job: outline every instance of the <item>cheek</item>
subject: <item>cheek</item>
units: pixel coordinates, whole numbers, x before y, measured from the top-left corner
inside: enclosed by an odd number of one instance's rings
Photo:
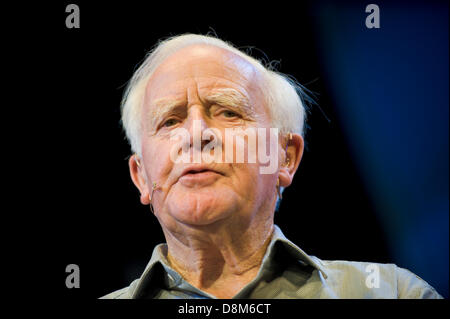
[[[147,175],[151,180],[160,180],[169,174],[173,166],[170,157],[170,147],[169,143],[160,141],[153,141],[150,143],[143,143],[142,149],[143,157],[145,160],[145,164]]]
[[[239,174],[238,181],[240,188],[241,188],[239,192],[245,201],[245,206],[248,207],[250,211],[256,211],[263,207],[267,207],[270,203],[274,201],[274,197],[276,197],[276,176],[267,174],[259,174],[259,165],[255,164],[251,165],[247,163],[247,170]]]
[[[235,174],[237,186],[240,188],[240,193],[253,200],[258,199],[266,199],[270,197],[275,191],[275,187],[277,178],[275,174],[260,174],[260,164],[250,164],[246,163],[244,164],[233,164],[236,174]]]

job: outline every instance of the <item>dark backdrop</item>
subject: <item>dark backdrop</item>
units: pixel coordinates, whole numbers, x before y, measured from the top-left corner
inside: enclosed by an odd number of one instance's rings
[[[381,11],[381,28],[375,31],[365,28],[365,2],[330,1],[300,2],[295,5],[258,3],[244,7],[239,3],[193,4],[122,2],[101,2],[76,1],[81,11],[81,29],[65,29],[65,8],[68,3],[40,5],[32,24],[32,38],[25,44],[36,54],[32,62],[39,70],[31,85],[39,87],[35,105],[30,106],[43,120],[39,122],[39,133],[44,133],[42,140],[29,140],[38,164],[39,180],[34,184],[38,196],[36,209],[32,211],[30,244],[37,244],[31,255],[42,266],[39,278],[54,298],[95,298],[124,287],[140,275],[150,258],[154,245],[164,241],[159,225],[146,206],[140,205],[138,193],[129,177],[127,161],[130,151],[121,129],[119,105],[124,88],[136,67],[159,39],[186,32],[205,33],[213,31],[221,38],[241,47],[252,46],[255,57],[280,61],[278,71],[289,74],[317,94],[318,106],[312,106],[308,113],[307,149],[292,186],[285,190],[281,207],[274,219],[285,235],[307,252],[320,258],[395,263],[416,272],[448,296],[448,32],[448,7],[447,2],[435,2],[430,6],[425,3],[378,1]],[[383,159],[373,164],[370,154],[387,153],[387,158],[412,157],[411,148],[418,141],[414,133],[440,142],[431,146],[426,152],[440,151],[437,162],[418,161],[411,171],[418,175],[432,166],[437,171],[435,178],[419,185],[416,193],[406,191],[414,181],[395,174],[396,168],[383,166]],[[423,135],[425,131],[405,130],[386,108],[399,108],[407,122],[415,114],[423,120],[422,113],[417,114],[414,98],[392,102],[391,94],[416,94],[424,83],[434,87],[439,84],[432,105],[428,105],[429,125],[439,123],[440,130]],[[407,259],[397,243],[407,235],[399,230],[411,218],[433,221],[429,233],[414,232],[407,240],[421,258]],[[81,271],[81,289],[65,288],[65,266],[72,263],[78,264]],[[416,204],[407,202],[424,193],[424,189],[431,190],[427,201],[413,216],[401,212]],[[388,23],[400,19],[407,24],[411,12],[418,14],[416,29],[424,34],[418,37],[400,24]],[[425,38],[434,43],[433,51],[415,52],[422,42]],[[396,209],[379,203],[390,193],[399,204]],[[411,41],[403,43],[404,51],[398,51],[396,38],[383,42],[391,34]],[[398,54],[398,61],[387,64],[376,57]],[[416,85],[399,92],[394,87],[412,79]],[[436,56],[445,64],[433,69],[421,63],[432,63]],[[371,177],[382,174],[391,176],[380,184],[374,183]],[[384,84],[394,76],[398,82],[391,83],[394,89],[388,91]],[[403,60],[412,59],[411,55],[417,59],[396,69]],[[418,64],[423,65],[417,72],[407,73]],[[405,189],[406,195],[394,193],[393,189]],[[434,205],[439,214],[430,214],[429,207]],[[432,19],[434,12],[445,12],[436,19]],[[353,129],[352,123],[360,123],[359,129]],[[403,101],[412,108],[401,106]]]

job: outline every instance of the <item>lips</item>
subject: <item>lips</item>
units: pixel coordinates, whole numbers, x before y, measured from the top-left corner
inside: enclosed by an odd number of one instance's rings
[[[190,166],[185,168],[182,172],[180,176],[180,178],[186,175],[192,174],[193,175],[198,174],[211,172],[212,173],[220,174],[223,175],[221,173],[206,166],[200,165],[202,166]]]
[[[185,167],[180,176],[178,182],[185,187],[192,188],[205,187],[214,184],[221,176],[225,176],[222,173],[205,165],[190,165],[192,166]]]

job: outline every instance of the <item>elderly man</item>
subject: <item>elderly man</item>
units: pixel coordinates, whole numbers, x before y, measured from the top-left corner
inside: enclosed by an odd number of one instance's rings
[[[161,225],[167,243],[156,246],[150,261],[141,277],[132,282],[130,286],[107,295],[102,298],[440,298],[439,294],[425,282],[407,270],[391,264],[377,264],[341,261],[323,261],[307,254],[285,237],[273,221],[275,209],[283,188],[290,185],[301,160],[303,151],[303,126],[305,119],[302,91],[299,86],[280,74],[266,68],[258,61],[217,38],[191,34],[186,34],[163,41],[153,50],[131,79],[122,103],[122,121],[134,154],[129,161],[131,178],[139,191],[141,203],[149,206]],[[240,150],[248,155],[247,162],[237,160],[239,149],[237,140],[241,141]],[[189,136],[183,139],[173,137],[181,130]],[[204,160],[210,154],[215,153],[212,160]],[[230,138],[227,132],[239,131]]]

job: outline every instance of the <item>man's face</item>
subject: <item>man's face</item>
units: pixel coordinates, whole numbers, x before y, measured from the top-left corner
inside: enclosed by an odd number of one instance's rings
[[[165,60],[157,69],[147,84],[142,114],[142,163],[141,176],[145,183],[138,186],[145,197],[152,193],[151,187],[154,182],[159,186],[153,193],[152,203],[157,217],[163,227],[176,227],[177,223],[192,225],[208,225],[223,219],[248,225],[253,218],[268,218],[268,216],[257,216],[257,212],[266,211],[272,213],[276,198],[275,191],[277,174],[260,174],[260,162],[248,163],[175,163],[170,156],[177,142],[171,138],[171,133],[179,127],[188,131],[191,137],[195,138],[194,126],[203,130],[208,128],[218,130],[224,138],[225,130],[236,128],[271,128],[271,123],[261,90],[261,74],[249,63],[240,57],[226,50],[207,45],[197,45],[182,49]],[[202,149],[190,144],[191,158],[197,152],[202,153]],[[223,138],[223,151],[229,141]],[[245,153],[247,154],[247,140],[245,140]]]

